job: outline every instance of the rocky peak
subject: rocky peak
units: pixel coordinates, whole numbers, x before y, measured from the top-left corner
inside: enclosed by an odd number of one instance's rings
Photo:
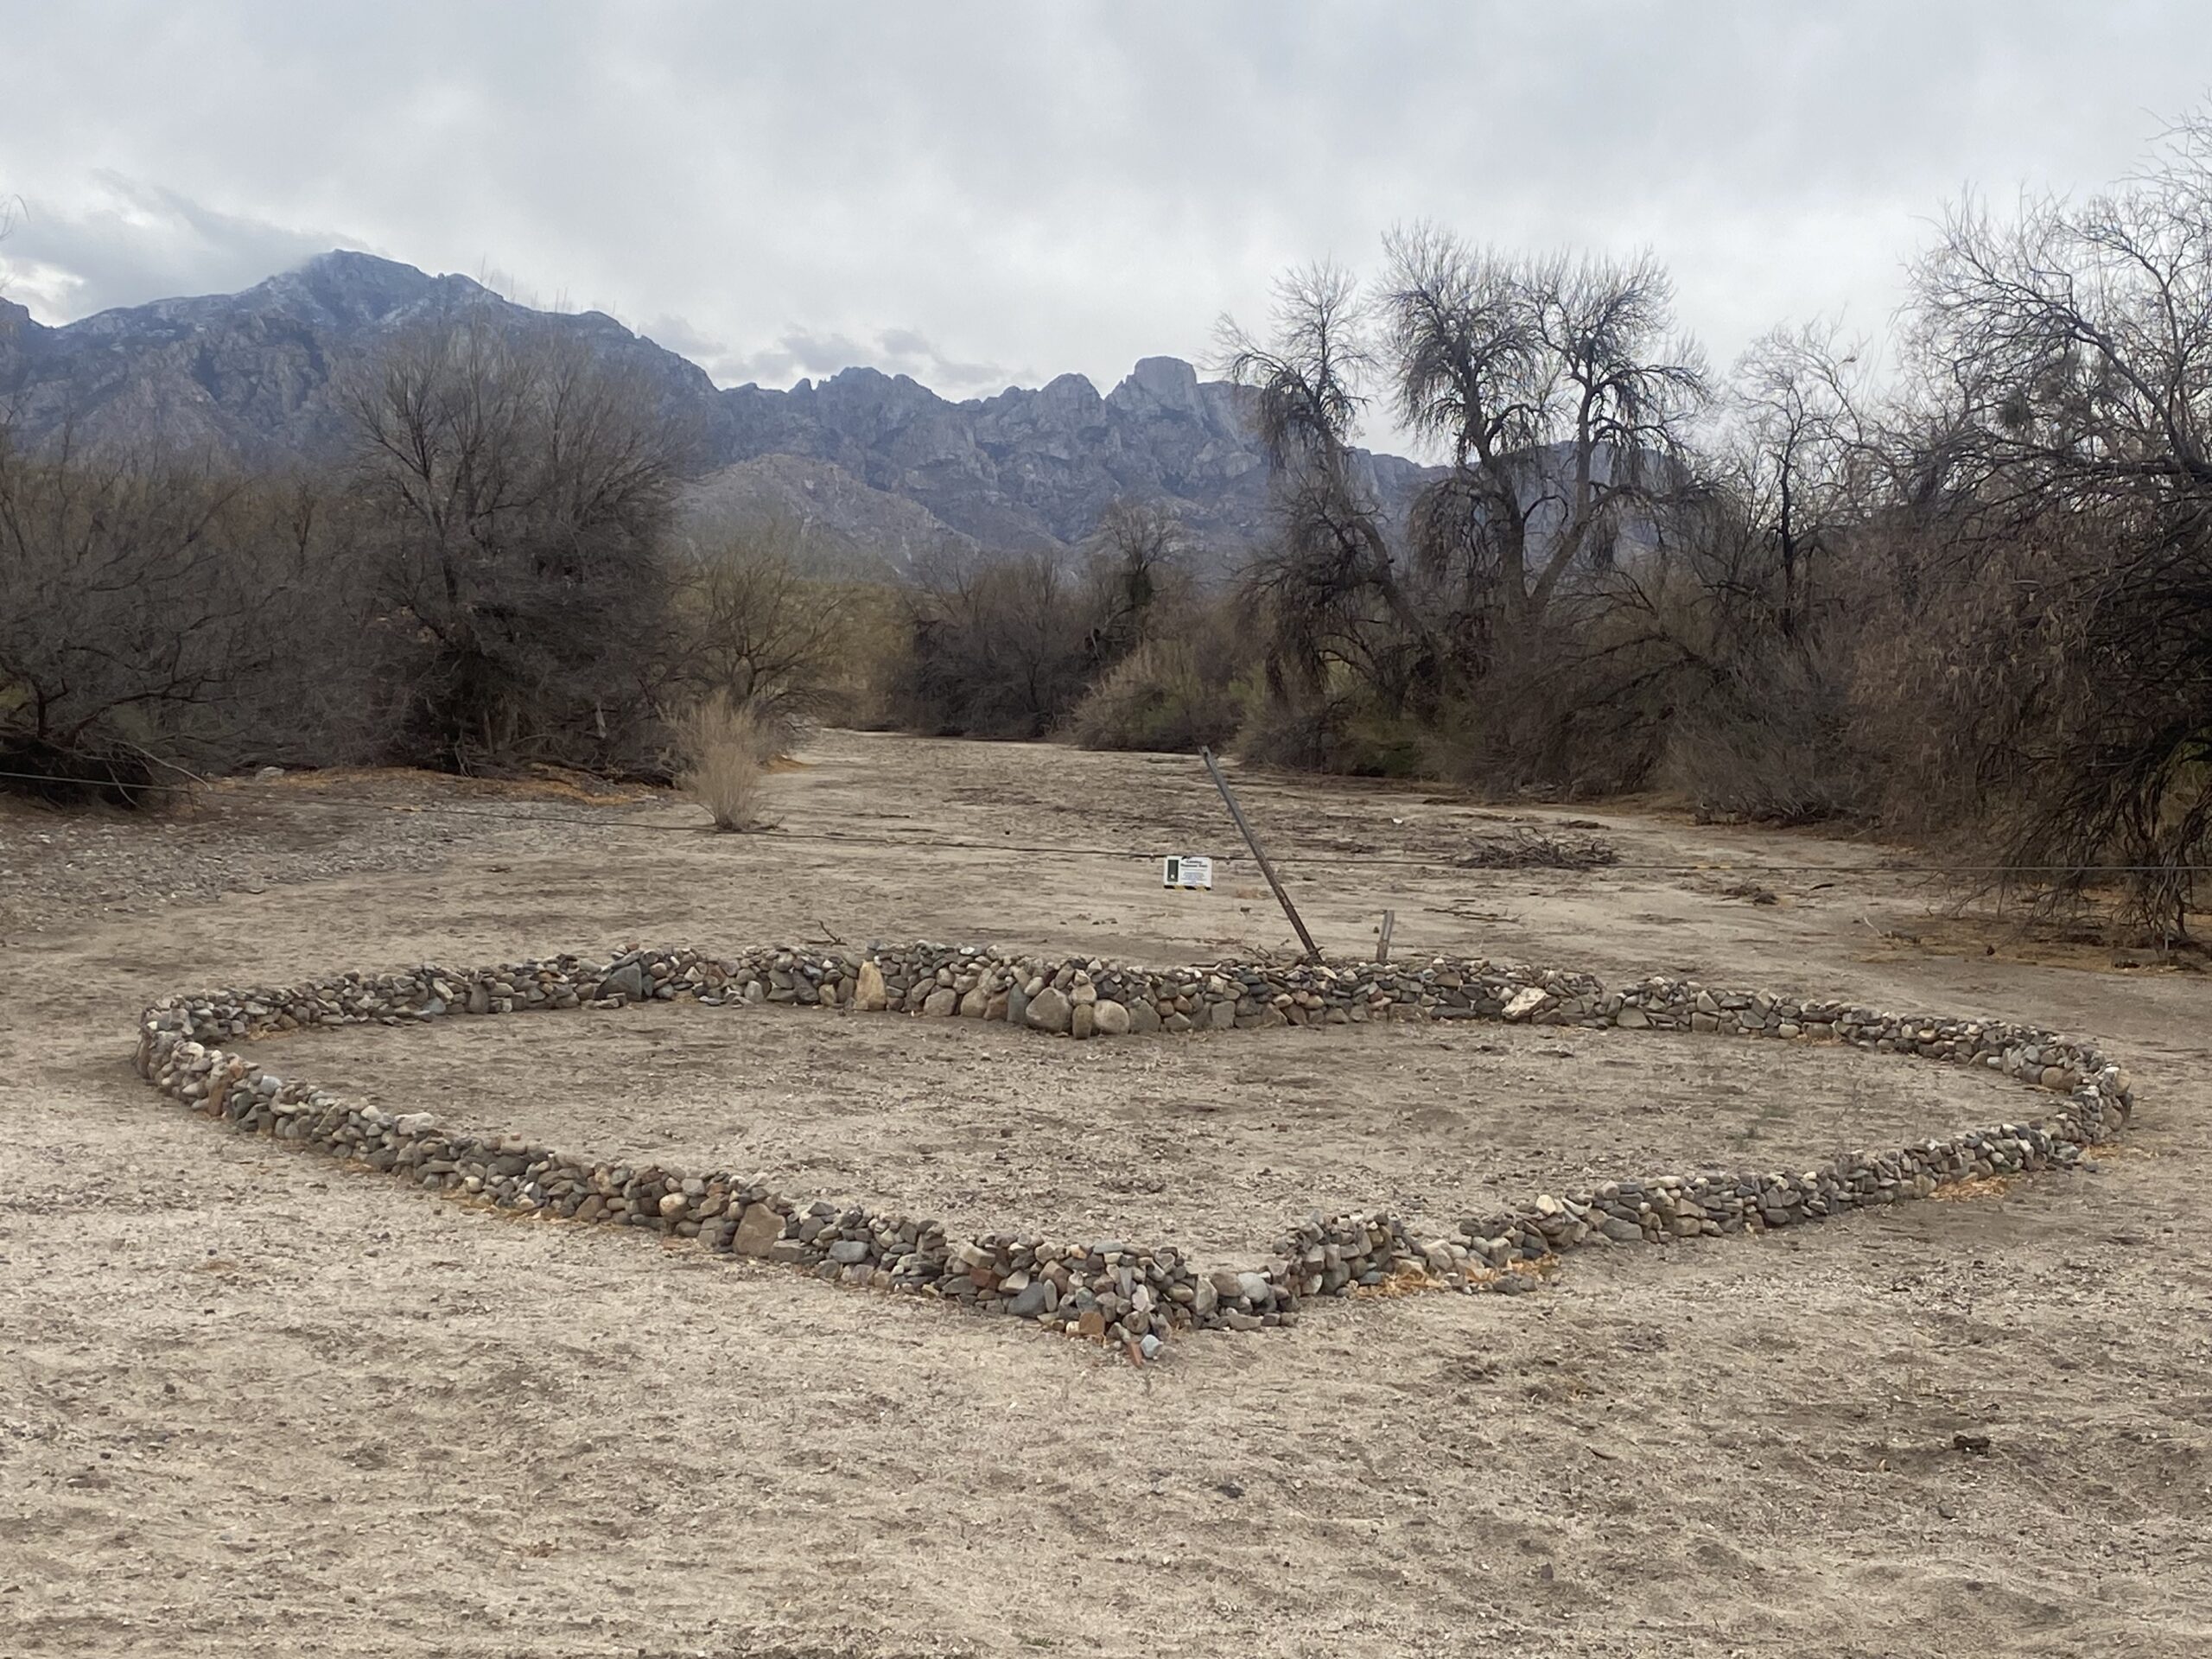
[[[1242,418],[1246,394],[1171,356],[1146,357],[1104,397],[1079,373],[955,404],[908,377],[859,365],[781,391],[753,385],[723,391],[700,368],[599,313],[550,314],[513,304],[462,276],[437,276],[362,251],[339,249],[235,295],[172,300],[114,310],[55,329],[41,328],[18,307],[0,301],[0,389],[32,439],[71,423],[89,440],[175,441],[257,463],[335,453],[347,440],[334,377],[411,321],[478,308],[500,326],[568,339],[648,375],[670,416],[696,432],[702,473],[790,456],[810,467],[756,469],[730,490],[743,499],[773,499],[842,521],[861,539],[896,524],[902,545],[929,541],[928,522],[988,549],[1059,548],[1082,542],[1117,500],[1160,502],[1180,515],[1196,540],[1227,557],[1264,533],[1268,509],[1266,466]],[[1421,474],[1411,463],[1378,455],[1371,474],[1387,505],[1401,507]],[[918,520],[881,496],[913,505]]]
[[[1168,355],[1140,359],[1130,374],[1108,395],[1105,401],[1117,409],[1139,416],[1162,412],[1203,418],[1205,414],[1196,369],[1185,360]]]

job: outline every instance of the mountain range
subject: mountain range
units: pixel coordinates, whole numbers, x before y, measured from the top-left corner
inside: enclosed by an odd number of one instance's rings
[[[1245,422],[1248,394],[1173,357],[1147,357],[1103,396],[1080,374],[979,399],[950,402],[909,378],[859,365],[786,389],[716,386],[702,369],[600,312],[551,313],[515,304],[462,276],[437,276],[368,254],[334,251],[237,294],[156,301],[49,328],[0,299],[0,397],[22,440],[38,443],[67,429],[79,442],[182,445],[253,467],[327,458],[345,446],[348,423],[337,397],[344,371],[410,327],[473,311],[505,327],[562,334],[645,377],[672,415],[696,431],[699,464],[690,502],[704,516],[771,511],[793,517],[843,550],[900,562],[938,547],[1054,550],[1079,544],[1116,501],[1155,502],[1173,509],[1199,546],[1225,562],[1267,533],[1268,466]],[[1379,501],[1401,508],[1429,471],[1400,457],[1361,452],[1359,463]]]

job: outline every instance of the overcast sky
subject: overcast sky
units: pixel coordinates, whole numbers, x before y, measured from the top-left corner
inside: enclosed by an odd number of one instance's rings
[[[720,382],[780,385],[866,362],[965,397],[1077,370],[1106,389],[1141,354],[1207,358],[1219,314],[1256,319],[1281,268],[1323,255],[1370,267],[1385,227],[1423,216],[1500,245],[1656,250],[1677,276],[1683,321],[1721,363],[1772,322],[1840,310],[1858,330],[1878,333],[1899,299],[1901,267],[1943,203],[1971,182],[2001,200],[2024,186],[2082,192],[2127,172],[2162,123],[2212,94],[2212,22],[2203,0],[1776,0],[1427,4],[1406,0],[1114,0],[1114,3],[425,3],[118,4],[0,0],[0,193],[21,209],[0,254],[0,283],[47,322],[174,294],[237,289],[334,245],[485,278],[518,299],[603,309],[702,363]]]

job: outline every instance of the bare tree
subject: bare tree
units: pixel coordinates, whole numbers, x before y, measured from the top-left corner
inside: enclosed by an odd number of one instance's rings
[[[751,710],[772,729],[786,730],[793,722],[822,715],[835,700],[854,617],[855,598],[851,585],[811,577],[799,566],[805,538],[804,525],[784,515],[765,514],[723,525],[677,567],[674,622],[679,639],[680,676],[693,696]]]
[[[415,758],[461,772],[536,758],[620,766],[633,759],[657,713],[654,682],[669,587],[661,544],[685,449],[643,384],[569,341],[524,336],[473,315],[418,331],[381,355],[351,390],[359,492],[378,522],[377,570],[390,629],[415,649],[394,652],[409,714],[402,741]]]
[[[1770,330],[1739,358],[1725,400],[1728,419],[1719,456],[1723,483],[1742,504],[1749,531],[1766,557],[1776,586],[1769,607],[1776,632],[1784,639],[1800,639],[1807,631],[1819,571],[1855,526],[1866,521],[1882,471],[1882,449],[1871,424],[1865,344],[1840,341],[1834,323],[1818,322]]]
[[[1145,639],[1154,606],[1184,583],[1192,545],[1188,535],[1173,510],[1158,503],[1126,499],[1109,504],[1089,539],[1090,581],[1095,594],[1088,651],[1096,669],[1109,668]]]
[[[1402,703],[1413,693],[1417,662],[1426,658],[1427,623],[1407,594],[1393,556],[1382,511],[1356,469],[1351,438],[1366,403],[1363,384],[1375,370],[1366,312],[1355,277],[1338,266],[1323,264],[1294,270],[1277,283],[1270,335],[1264,343],[1225,317],[1219,327],[1222,365],[1227,377],[1250,391],[1253,426],[1274,470],[1281,534],[1249,572],[1249,588],[1268,632],[1268,672],[1279,690],[1312,694],[1324,688],[1335,664],[1344,664],[1387,699]]]
[[[1936,480],[1945,534],[1938,548],[1962,590],[1992,562],[2012,561],[2005,601],[1978,611],[2004,628],[2003,699],[2010,707],[1978,760],[2016,868],[2028,880],[2051,874],[2061,893],[2080,893],[2103,863],[2126,865],[2137,913],[2167,938],[2183,931],[2198,866],[2212,857],[2212,119],[2199,115],[2170,132],[2147,170],[2117,190],[2076,203],[2031,198],[2004,220],[1972,201],[1956,209],[1916,272],[1916,336],[1929,418],[1924,470]]]
[[[1681,486],[1687,422],[1707,396],[1705,371],[1695,346],[1672,336],[1672,282],[1648,254],[1624,262],[1572,257],[1515,257],[1478,248],[1433,226],[1417,226],[1387,238],[1389,273],[1382,302],[1398,410],[1406,425],[1444,447],[1447,474],[1423,493],[1413,516],[1413,546],[1427,570],[1449,584],[1461,609],[1453,631],[1480,671],[1492,652],[1536,649],[1535,636],[1561,586],[1578,568],[1605,565],[1624,531],[1652,531]]]
[[[890,693],[895,716],[903,725],[938,734],[997,738],[1039,738],[1056,728],[1085,690],[1091,666],[1092,612],[1083,586],[1050,554],[1033,553],[1000,559],[948,554],[925,568],[905,594],[906,647]]]
[[[358,729],[363,705],[354,677],[360,633],[344,588],[352,563],[315,490],[279,481],[254,483],[157,455],[76,453],[66,437],[37,456],[18,450],[0,426],[0,764],[14,772],[87,782],[132,804],[175,786],[187,772],[218,769],[252,757],[288,760],[344,747],[333,734],[334,708]]]

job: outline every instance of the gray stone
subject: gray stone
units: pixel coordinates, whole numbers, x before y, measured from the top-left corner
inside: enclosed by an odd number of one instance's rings
[[[1024,1021],[1030,1028],[1046,1033],[1058,1033],[1069,1031],[1072,1021],[1072,1006],[1065,993],[1048,986],[1029,999],[1024,1014]]]
[[[1131,1030],[1132,1020],[1130,1009],[1117,1001],[1102,1000],[1094,1005],[1092,1011],[1093,1030],[1099,1036],[1116,1036],[1128,1033]]]
[[[828,1246],[827,1255],[830,1261],[842,1264],[860,1263],[868,1256],[870,1247],[867,1241],[857,1239],[841,1239]]]
[[[925,1015],[931,1017],[950,1017],[957,1011],[958,998],[956,993],[949,988],[941,988],[929,994],[924,1001],[921,1011]]]
[[[1527,1020],[1537,1011],[1546,999],[1546,993],[1539,988],[1529,987],[1519,991],[1505,1002],[1502,1017],[1510,1023]]]
[[[619,995],[633,1003],[645,999],[645,988],[643,973],[638,963],[631,963],[619,968],[601,980],[593,995],[601,999]]]
[[[783,1235],[785,1218],[766,1204],[756,1203],[748,1205],[741,1218],[731,1242],[733,1253],[753,1256],[765,1256]]]

